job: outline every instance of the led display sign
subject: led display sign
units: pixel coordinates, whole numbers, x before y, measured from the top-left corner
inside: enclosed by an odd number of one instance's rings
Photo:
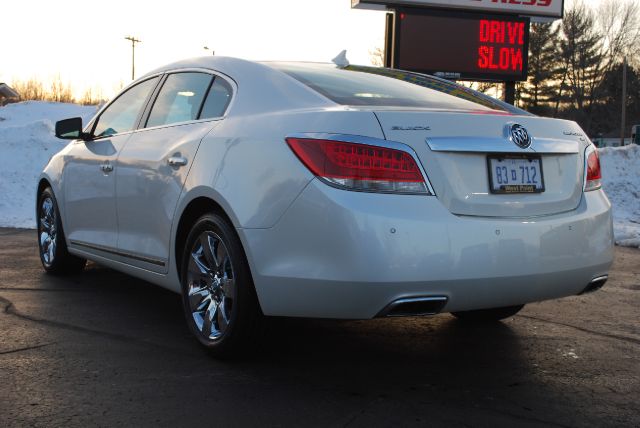
[[[502,15],[469,14],[441,12],[428,12],[411,9],[398,9],[395,14],[393,50],[391,55],[393,67],[401,69],[432,74],[446,78],[461,79],[508,81],[526,80],[527,72],[529,25],[529,19]]]
[[[464,11],[482,11],[492,13],[501,13],[528,16],[534,16],[554,18],[562,18],[563,14],[563,6],[564,0],[351,0],[352,8],[367,9],[396,9],[397,7],[408,6],[419,8],[435,8],[456,9]]]

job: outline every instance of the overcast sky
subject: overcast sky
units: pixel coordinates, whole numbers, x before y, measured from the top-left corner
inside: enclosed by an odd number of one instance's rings
[[[189,0],[145,2],[132,0],[81,1],[77,0],[4,0],[0,6],[0,81],[11,83],[14,79],[25,80],[33,77],[45,81],[60,75],[63,82],[71,82],[78,96],[88,87],[101,87],[104,96],[111,97],[121,84],[128,84],[131,76],[131,44],[123,38],[132,35],[143,41],[136,48],[136,77],[170,61],[208,54],[202,47],[207,46],[217,54],[248,59],[329,61],[343,49],[347,49],[351,63],[366,64],[370,62],[370,51],[384,44],[384,11],[351,10],[349,0]],[[600,0],[586,0],[588,4],[597,4]]]

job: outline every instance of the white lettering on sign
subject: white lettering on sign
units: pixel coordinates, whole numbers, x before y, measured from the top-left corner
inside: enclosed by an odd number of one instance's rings
[[[430,8],[440,8],[477,11],[480,10],[484,11],[517,14],[515,15],[550,17],[555,18],[562,18],[563,12],[564,0],[351,0],[353,8],[368,9],[378,9],[386,7],[411,6]]]

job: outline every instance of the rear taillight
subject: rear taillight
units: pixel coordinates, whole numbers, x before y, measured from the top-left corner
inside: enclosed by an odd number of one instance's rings
[[[287,138],[286,142],[306,167],[315,175],[332,185],[352,190],[405,193],[418,193],[429,194],[424,177],[414,158],[408,152],[390,148],[350,142],[307,138]]]
[[[585,164],[586,175],[585,184],[585,191],[597,190],[601,188],[601,168],[598,153],[596,148],[592,146],[586,149],[585,156],[586,159]]]

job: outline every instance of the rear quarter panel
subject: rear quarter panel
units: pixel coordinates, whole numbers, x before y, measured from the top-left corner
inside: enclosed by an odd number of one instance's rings
[[[203,139],[185,186],[181,209],[200,192],[198,188],[202,186],[210,187],[219,198],[218,203],[226,209],[236,228],[271,228],[313,177],[292,152],[284,140],[289,134],[305,132],[341,133],[383,138],[382,131],[372,112],[349,111],[341,108],[318,111],[278,112],[270,114],[241,116],[226,119]]]
[[[250,114],[227,117],[202,140],[178,205],[172,231],[172,248],[175,248],[176,230],[181,215],[191,201],[199,197],[207,197],[218,203],[230,218],[242,242],[251,270],[255,271],[254,257],[245,234],[247,229],[268,229],[276,225],[286,211],[314,177],[297,158],[284,140],[289,134],[311,132],[351,134],[383,138],[380,126],[372,112],[356,111],[340,107],[334,108],[274,112],[269,114]],[[162,285],[175,291],[180,291],[175,255],[172,255],[169,274]]]

